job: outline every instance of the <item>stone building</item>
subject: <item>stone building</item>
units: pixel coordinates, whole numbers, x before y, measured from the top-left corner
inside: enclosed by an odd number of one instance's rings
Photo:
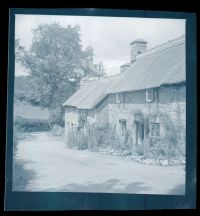
[[[147,142],[150,146],[153,139],[164,139],[166,134],[171,131],[176,132],[177,140],[181,145],[185,145],[186,111],[186,77],[185,44],[185,36],[180,37],[172,40],[148,50],[146,41],[140,39],[132,42],[130,45],[131,54],[129,62],[121,66],[121,73],[117,75],[96,81],[89,82],[83,86],[71,97],[62,105],[65,107],[65,134],[70,129],[76,129],[80,124],[80,119],[87,121],[90,124],[106,124],[113,125],[122,136],[128,129],[132,135],[134,146],[145,145]]]

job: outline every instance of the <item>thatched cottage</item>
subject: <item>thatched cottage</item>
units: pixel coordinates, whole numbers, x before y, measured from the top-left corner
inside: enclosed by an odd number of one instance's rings
[[[84,83],[77,92],[68,99],[63,105],[65,108],[65,133],[72,129],[76,130],[80,123],[80,119],[84,119],[89,124],[109,124],[115,126],[119,134],[123,135],[128,129],[131,133],[134,141],[134,145],[144,145],[146,139],[150,141],[158,138],[163,140],[167,133],[176,132],[177,140],[183,143],[185,142],[186,112],[186,84],[185,35],[150,49],[147,49],[147,42],[141,39],[132,42],[130,45],[131,54],[129,62],[121,66],[121,73],[117,75],[99,80]]]

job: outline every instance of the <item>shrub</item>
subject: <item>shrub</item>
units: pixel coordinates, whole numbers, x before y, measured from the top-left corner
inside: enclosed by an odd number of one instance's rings
[[[145,148],[145,158],[151,158],[156,159],[167,158],[168,156],[168,145],[165,144],[167,143],[164,143],[162,139],[158,138],[150,138],[150,143],[148,144],[150,144],[147,148],[146,150]]]
[[[120,136],[118,135],[116,131],[116,127],[114,126],[109,125],[107,138],[106,142],[106,146],[110,146],[112,149],[116,150],[120,150],[122,145],[122,141]]]
[[[163,145],[167,146],[168,148],[168,156],[169,160],[170,158],[179,157],[181,153],[181,147],[179,143],[180,139],[179,134],[179,128],[175,127],[175,126],[169,117],[168,119],[165,130],[165,135],[162,141],[163,141]]]
[[[64,111],[62,107],[58,106],[58,107],[51,108],[49,111],[49,119],[51,123],[51,125],[55,125],[53,124],[60,126],[60,127],[64,127],[64,120],[63,115],[64,117]]]
[[[143,155],[144,149],[144,145],[139,145],[137,146],[136,147],[136,153],[139,155]]]
[[[88,135],[82,131],[81,130],[71,131],[73,130],[69,131],[68,130],[67,140],[67,144],[69,148],[73,148],[81,150],[88,148],[88,144],[89,140],[88,139]]]
[[[100,144],[102,141],[102,135],[100,134],[103,132],[99,129],[98,131],[98,128],[94,126],[87,126],[86,132],[87,136],[88,144],[88,148],[96,151],[98,146],[100,146]]]
[[[126,150],[131,151],[133,144],[132,136],[131,135],[131,131],[127,129],[123,137],[122,148],[122,150]]]
[[[68,147],[73,148],[83,149],[87,148],[93,151],[97,151],[98,148],[109,148],[118,151],[120,150],[125,151],[131,151],[131,148],[133,144],[132,137],[130,131],[127,130],[125,134],[122,136],[118,135],[114,126],[105,124],[103,125],[88,125],[83,128],[79,128],[76,130],[72,131],[68,131],[67,139],[68,145]]]
[[[50,129],[49,123],[48,120],[34,119],[28,119],[20,117],[16,117],[14,120],[14,126],[15,130],[19,131],[20,132],[28,132],[45,131],[49,131]]]
[[[169,159],[179,157],[182,153],[183,155],[184,150],[183,150],[185,145],[184,143],[184,128],[180,133],[180,127],[174,124],[174,123],[170,117],[167,113],[159,113],[160,120],[161,122],[164,126],[164,136],[159,138],[154,138],[150,137],[149,140],[149,144],[145,149],[145,157],[149,158],[160,159]]]

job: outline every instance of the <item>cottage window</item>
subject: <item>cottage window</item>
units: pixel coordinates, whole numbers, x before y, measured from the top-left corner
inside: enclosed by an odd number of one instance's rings
[[[119,121],[120,127],[122,131],[123,135],[125,133],[127,124],[127,121],[123,119],[120,119]]]
[[[123,102],[123,94],[121,93],[116,93],[116,102],[119,103]]]
[[[84,110],[84,115],[88,115],[88,110]]]
[[[78,126],[77,124],[71,123],[71,129],[72,131],[76,131]]]
[[[148,88],[150,89],[146,89],[146,101],[149,102],[156,101],[157,97],[157,92],[155,88]]]
[[[160,124],[158,123],[152,123],[151,121],[150,126],[150,135],[153,137],[159,137],[160,135]]]
[[[79,125],[75,124],[73,126],[73,131],[77,131],[78,126]]]

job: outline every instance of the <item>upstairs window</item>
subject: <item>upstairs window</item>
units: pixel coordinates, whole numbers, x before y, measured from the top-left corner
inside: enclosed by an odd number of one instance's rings
[[[83,115],[88,115],[88,110],[84,109],[79,109],[79,113]]]
[[[72,108],[70,107],[66,107],[65,109],[67,113],[68,113],[72,111]]]
[[[123,101],[123,93],[116,93],[116,103],[122,103]]]
[[[160,137],[160,124],[159,123],[155,123],[151,122],[150,125],[150,133],[151,137]]]
[[[150,89],[146,89],[146,100],[147,102],[151,102],[156,101],[157,97],[157,93],[156,89],[152,88],[148,88]]]

